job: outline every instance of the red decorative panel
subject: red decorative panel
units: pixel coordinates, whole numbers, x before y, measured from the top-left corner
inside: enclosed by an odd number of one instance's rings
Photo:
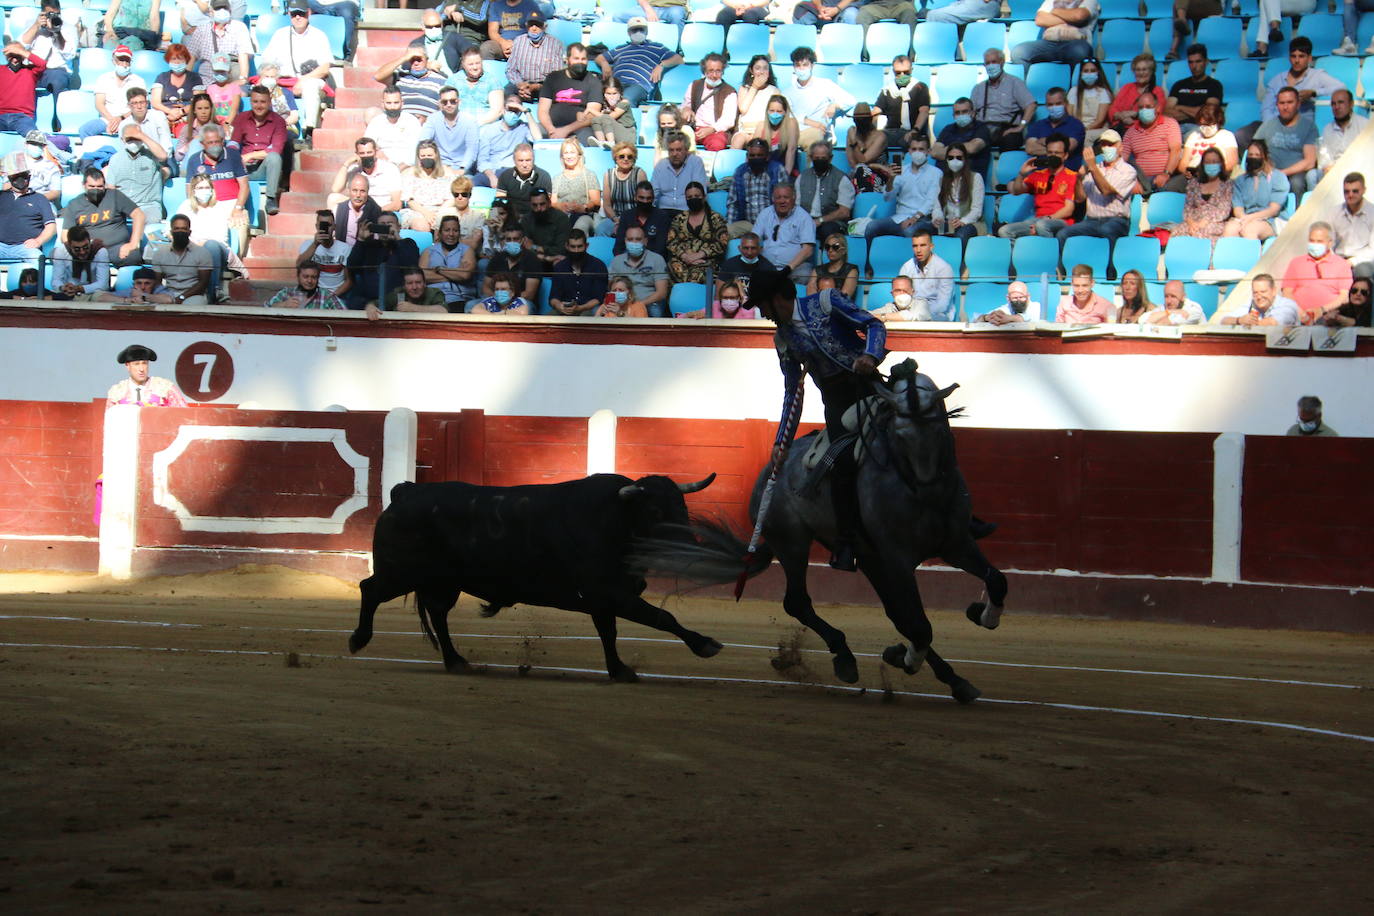
[[[97,532],[92,519],[95,481],[100,467],[99,445],[95,429],[100,413],[91,403],[40,402],[0,400],[0,534],[19,535],[95,536]]]
[[[274,517],[327,516],[353,492],[354,474],[331,443],[322,442],[199,441],[192,443],[171,467],[171,491],[196,516]],[[270,468],[270,480],[262,480],[260,469]]]
[[[484,465],[485,485],[508,486],[557,482],[586,476],[587,458],[587,420],[582,418],[487,417],[484,424],[486,461]]]
[[[1247,437],[1243,476],[1241,574],[1246,581],[1374,587],[1370,558],[1369,518],[1374,507],[1368,483],[1369,470],[1374,464],[1374,440],[1349,438]]]

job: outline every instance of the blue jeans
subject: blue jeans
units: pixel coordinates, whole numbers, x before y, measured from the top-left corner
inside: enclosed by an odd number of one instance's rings
[[[210,291],[207,295],[212,303],[217,300],[220,292],[223,273],[228,264],[228,248],[217,240],[207,240],[200,243],[205,250],[209,252],[212,258],[212,274]]]
[[[0,130],[14,132],[22,135],[36,128],[36,123],[34,117],[30,115],[17,113],[0,114]]]
[[[1359,13],[1374,11],[1374,0],[1344,0],[1342,14],[1345,37],[1352,42],[1356,42],[1358,38],[1357,33],[1358,29]]]
[[[1086,58],[1093,56],[1093,48],[1089,42],[1082,40],[1060,41],[1040,40],[1019,43],[1012,50],[1011,58],[1014,63],[1025,64],[1040,62],[1058,62],[1076,65]]]
[[[937,9],[929,10],[927,14],[927,21],[951,23],[963,25],[976,21],[991,19],[1000,15],[1000,0],[957,0],[953,3]]]
[[[814,13],[799,6],[794,10],[794,23],[820,26],[824,24],[820,18]],[[852,5],[840,13],[836,18],[829,21],[849,24],[857,24],[858,14],[858,5]],[[832,7],[839,4],[822,2],[818,5],[825,7]]]
[[[901,222],[893,218],[879,218],[871,221],[865,230],[864,237],[869,243],[877,236],[904,236],[908,238],[912,237],[918,229],[925,229],[933,231],[933,225],[928,219],[920,220],[905,228],[901,227]]]
[[[48,89],[54,96],[64,91],[69,87],[70,79],[70,72],[64,68],[59,68],[48,67],[37,82],[37,89]]]
[[[37,267],[42,253],[41,248],[29,248],[21,244],[0,244],[0,263],[13,262],[19,261],[24,262],[24,267]]]
[[[1128,231],[1127,217],[1108,217],[1106,218],[1086,218],[1066,227],[1060,229],[1055,236],[1061,242],[1069,238],[1082,236],[1101,237],[1113,242],[1125,236]]]
[[[352,52],[355,46],[356,21],[360,18],[361,13],[359,4],[350,0],[339,0],[339,2],[324,3],[319,0],[308,0],[310,11],[314,14],[338,16],[344,20],[344,48],[345,56]]]
[[[622,81],[623,89],[623,97],[630,102],[632,107],[638,107],[646,102],[652,94],[651,90],[638,83],[627,80]]]
[[[655,12],[660,22],[680,26],[686,22],[688,13],[686,8],[682,6],[670,6],[668,7],[655,7]],[[623,23],[634,17],[643,15],[642,9],[636,8],[627,8],[615,14],[614,21]]]
[[[104,135],[108,135],[108,128],[104,119],[97,117],[83,124],[79,129],[79,135],[83,139],[93,136]]]

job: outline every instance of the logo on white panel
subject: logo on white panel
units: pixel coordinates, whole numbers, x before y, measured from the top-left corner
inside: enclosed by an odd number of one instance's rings
[[[358,453],[348,443],[343,429],[272,427],[203,426],[187,425],[180,428],[177,436],[167,448],[155,454],[152,460],[153,497],[155,504],[172,512],[186,531],[232,532],[264,534],[340,534],[350,516],[368,506],[367,485],[370,459]],[[171,491],[171,467],[192,443],[198,441],[246,441],[320,443],[332,444],[342,461],[353,470],[353,492],[338,505],[330,516],[270,517],[195,516]]]

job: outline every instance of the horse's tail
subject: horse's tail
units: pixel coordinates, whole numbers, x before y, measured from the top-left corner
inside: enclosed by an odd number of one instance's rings
[[[689,587],[727,584],[735,582],[742,573],[751,578],[767,568],[772,562],[773,554],[766,544],[760,544],[754,553],[748,553],[748,543],[741,539],[728,524],[718,519],[692,518],[687,525],[661,526],[656,536],[634,539],[626,558],[627,568],[635,574],[662,576],[675,579]]]

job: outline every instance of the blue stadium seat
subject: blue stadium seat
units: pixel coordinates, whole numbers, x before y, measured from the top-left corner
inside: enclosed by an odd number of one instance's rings
[[[860,62],[863,46],[864,32],[861,25],[831,22],[820,29],[816,52],[819,61],[832,64],[851,64]]]
[[[1261,252],[1260,244],[1257,240],[1234,237],[1223,237],[1215,242],[1213,252],[1213,268],[1219,270],[1226,269],[1248,271],[1252,269],[1258,260]]]
[[[1031,219],[1034,215],[1034,199],[1032,195],[1026,194],[1012,194],[1008,193],[998,198],[996,221],[999,225]]]
[[[728,204],[728,193],[727,189],[708,192],[707,197],[708,208],[713,212],[724,215]]]
[[[1016,45],[1024,42],[1037,40],[1042,37],[1042,29],[1034,23],[1035,14],[1033,10],[1029,17],[1011,22],[1008,27],[1007,40],[1008,49],[1014,49]]]
[[[1253,122],[1261,121],[1261,102],[1252,96],[1246,96],[1233,99],[1228,97],[1225,106],[1226,121],[1229,129],[1235,130]]]
[[[259,16],[250,27],[256,47],[265,49],[273,36],[278,32],[290,27],[289,15],[273,13]]]
[[[1226,98],[1228,105],[1240,97],[1256,98],[1259,92],[1260,70],[1260,61],[1247,58],[1230,58],[1216,62],[1214,76],[1226,88]]]
[[[963,243],[958,237],[936,235],[932,237],[934,252],[952,267],[956,278],[960,275],[963,265]]]
[[[967,312],[967,316],[970,321],[977,317],[993,310],[1007,301],[1007,283],[976,282],[968,284],[965,289],[963,298]]]
[[[862,236],[846,237],[847,253],[847,262],[861,267],[867,262],[867,241]],[[818,239],[817,251],[818,259],[817,263],[826,263],[826,253],[822,249],[821,244],[824,240]]]
[[[1205,316],[1209,320],[1215,313],[1220,301],[1220,290],[1216,285],[1197,283],[1185,283],[1185,296],[1199,304],[1202,308]]]
[[[735,22],[726,32],[726,53],[729,59],[744,62],[756,54],[768,55],[770,46],[770,32],[767,25],[760,23]]]
[[[991,48],[1005,51],[1006,37],[1006,27],[1003,23],[987,21],[975,21],[966,26],[962,41],[962,60],[981,64],[985,50]]]
[[[489,210],[493,203],[496,197],[496,188],[474,186],[472,189],[472,196],[470,200],[470,207],[477,210]]]
[[[1146,38],[1145,23],[1139,20],[1127,19],[1111,19],[1103,24],[1100,36],[1100,44],[1102,51],[1102,60],[1110,62],[1122,62],[1131,60],[1145,46]]]
[[[915,27],[912,37],[912,46],[917,58],[924,63],[938,64],[956,61],[958,46],[958,27],[953,23],[921,21]]]
[[[179,177],[170,180],[168,186],[164,187],[162,196],[163,206],[169,219],[186,200],[187,194],[186,182],[184,178]]]
[[[872,311],[882,307],[892,301],[891,282],[874,282],[860,285],[860,306],[866,310]]]
[[[1148,280],[1158,279],[1158,263],[1160,252],[1160,245],[1158,240],[1152,237],[1126,236],[1116,241],[1112,254],[1112,265],[1117,278],[1130,269],[1138,270]]]
[[[692,82],[701,76],[698,65],[684,64],[672,68],[665,73],[659,85],[660,96],[663,101],[681,105]],[[656,136],[657,120],[655,115],[644,120],[643,125],[651,134],[646,134],[644,138],[652,143]]]
[[[1177,81],[1190,77],[1190,72],[1187,61],[1183,57],[1167,63],[1163,71],[1163,78],[1160,82],[1161,86],[1166,88],[1166,93]]]
[[[840,74],[838,84],[858,100],[874,101],[878,98],[884,83],[884,67],[876,64],[855,64],[844,68]]]
[[[932,91],[932,101],[942,105],[952,105],[956,99],[970,95],[974,87],[983,77],[981,64],[954,64],[941,65],[935,72],[930,87]]]
[[[1344,30],[1341,12],[1334,13],[1319,12],[1302,16],[1299,34],[1311,39],[1314,50],[1319,54],[1326,54],[1340,45],[1344,36]]]
[[[871,217],[876,218],[881,218],[892,215],[895,210],[895,201],[886,201],[882,192],[860,192],[856,196],[853,208],[853,214],[855,218]]]
[[[671,315],[677,316],[683,313],[709,308],[706,285],[701,283],[686,283],[680,282],[672,285],[668,304]]]
[[[1174,0],[1142,0],[1145,7],[1145,19],[1167,18],[1172,16],[1173,4]],[[1229,9],[1229,1],[1224,5],[1224,9]]]
[[[1221,60],[1241,56],[1241,20],[1217,17],[1209,17],[1201,21],[1196,36],[1196,41],[1207,46],[1209,55],[1212,60]]]
[[[629,39],[626,23],[620,23],[605,19],[600,19],[592,24],[588,35],[587,44],[604,44],[609,50],[628,43]]]
[[[1323,70],[1351,89],[1353,95],[1360,75],[1360,58],[1331,55],[1315,59],[1313,65]],[[1305,17],[1303,21],[1303,34],[1307,35],[1306,30],[1307,19],[1312,17]],[[1314,39],[1314,46],[1320,48],[1317,44]],[[1339,45],[1339,38],[1335,44]]]
[[[134,274],[142,265],[131,265],[119,268],[115,276],[115,280],[113,291],[117,293],[127,293],[133,290],[133,286]]]
[[[814,50],[818,42],[818,34],[815,26],[802,23],[786,23],[778,26],[773,34],[772,49],[772,59],[779,62],[790,61],[790,55],[795,48],[805,47]]]
[[[890,65],[891,61],[898,56],[908,55],[911,51],[912,39],[912,30],[909,26],[895,22],[878,22],[869,26],[865,39],[867,56],[870,61],[876,64]]]
[[[1099,6],[1099,19],[1103,21],[1135,18],[1140,16],[1139,3],[1135,0],[1102,0]]]
[[[1040,62],[1029,65],[1025,81],[1032,96],[1038,101],[1043,101],[1048,90],[1053,87],[1068,88],[1073,85],[1071,78],[1071,69],[1068,64],[1049,62]]]
[[[250,22],[263,15],[269,15],[273,12],[272,7],[272,0],[249,0],[246,4],[246,17]],[[89,2],[87,5],[92,6]]]
[[[1157,60],[1162,59],[1171,45],[1173,30],[1172,15],[1165,17],[1151,17],[1147,27],[1147,36],[1148,50],[1153,53]],[[1130,80],[1130,74],[1128,70],[1125,77]]]
[[[1041,0],[1008,0],[1011,21],[1024,20],[1033,20],[1041,4]]]
[[[1066,240],[1062,248],[1061,261],[1067,276],[1075,265],[1085,264],[1093,268],[1094,276],[1104,277],[1108,275],[1110,244],[1108,240],[1104,238],[1085,236],[1075,236]]]
[[[687,22],[683,28],[680,41],[681,52],[685,62],[699,62],[709,53],[723,52],[725,40],[725,29],[717,23]]]
[[[94,93],[86,90],[69,90],[60,94],[56,100],[56,115],[60,132],[67,134],[76,134],[84,123],[99,116],[94,103]]]
[[[1026,153],[1018,150],[1002,152],[998,157],[994,169],[994,184],[998,186],[1009,185],[1016,177],[1020,169],[1028,157]]]
[[[727,148],[716,153],[713,165],[713,179],[722,180],[731,178],[738,167],[746,162],[747,154],[746,150]]]
[[[1154,227],[1166,223],[1177,223],[1182,221],[1185,201],[1185,194],[1179,192],[1157,191],[1150,195],[1147,207],[1146,217],[1150,226]]]
[[[1173,235],[1164,250],[1165,269],[1166,277],[1191,282],[1196,271],[1210,269],[1212,256],[1212,244],[1210,239]]]
[[[970,280],[989,280],[1004,279],[1008,277],[1012,251],[1012,241],[993,236],[977,236],[970,239],[964,253],[965,266]]]
[[[1012,266],[1017,277],[1024,280],[1045,273],[1053,277],[1057,276],[1059,259],[1059,244],[1056,239],[1033,236],[1024,236],[1014,241],[1012,247]]]
[[[680,26],[660,21],[648,23],[648,39],[661,44],[673,51],[677,51],[680,38]]]
[[[902,265],[912,258],[911,244],[909,239],[901,236],[880,236],[873,239],[868,252],[868,268],[876,279],[889,279],[897,275]]]
[[[566,45],[577,42],[583,42],[581,23],[560,19],[553,19],[546,23],[546,32],[558,39],[562,44]]]

